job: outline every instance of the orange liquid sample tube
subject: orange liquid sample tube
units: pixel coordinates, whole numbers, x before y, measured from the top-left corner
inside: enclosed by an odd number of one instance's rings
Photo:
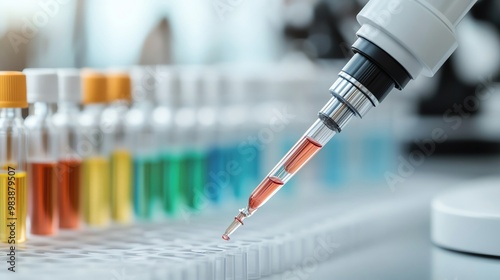
[[[79,228],[80,220],[80,202],[81,180],[81,175],[82,162],[79,160],[60,160],[58,164],[59,194],[58,192],[59,215],[59,227],[65,229],[75,229]]]
[[[56,163],[45,162],[47,163],[30,163],[28,169],[31,194],[31,233],[39,235],[51,235],[55,233],[57,228],[57,218],[56,195],[57,189],[56,178]]]

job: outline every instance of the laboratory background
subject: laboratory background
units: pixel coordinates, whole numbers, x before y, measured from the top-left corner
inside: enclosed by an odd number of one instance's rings
[[[365,98],[371,109],[365,114],[334,88],[346,83],[347,63],[361,57],[352,50],[361,26],[355,17],[369,1],[319,0],[21,0],[0,2],[0,72],[0,87],[0,91],[17,90],[15,98],[0,92],[0,148],[0,279],[185,279],[300,279],[428,279],[439,280],[500,279],[500,1],[492,0],[435,1],[437,7],[425,6],[434,13],[446,3],[453,11],[455,2],[471,2],[453,31],[458,48],[433,76],[415,75],[405,88],[392,81],[383,98]],[[389,6],[384,12],[371,15],[383,30],[389,30],[407,2],[433,2],[426,0],[372,0]],[[407,37],[426,38],[426,20],[416,17],[405,31]],[[325,113],[338,103],[335,113],[350,111],[349,125],[345,127]],[[442,38],[431,37],[419,43],[431,54]],[[351,87],[370,92],[359,82],[364,76],[349,72]]]

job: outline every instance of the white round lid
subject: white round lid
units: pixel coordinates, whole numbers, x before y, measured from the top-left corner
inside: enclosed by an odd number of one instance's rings
[[[156,101],[161,104],[166,104],[169,106],[177,106],[175,95],[178,95],[179,87],[179,79],[176,67],[171,65],[159,65],[156,69],[157,82],[157,86],[155,90]]]
[[[57,103],[58,99],[58,80],[57,73],[55,69],[29,68],[22,71],[26,75],[27,93],[27,97],[28,103],[41,102],[53,103]]]
[[[191,66],[178,67],[179,71],[180,87],[180,98],[182,106],[191,107],[195,107],[199,104],[200,94],[203,94],[203,68],[199,66],[195,65],[189,65]]]
[[[76,103],[80,103],[82,98],[81,87],[81,79],[80,70],[76,69],[58,69],[59,95],[59,100],[62,101],[72,102]]]
[[[433,242],[437,245],[445,248],[464,252],[478,254],[494,256],[500,256],[500,178],[488,178],[470,182],[463,185],[463,188],[456,189],[440,195],[434,199],[432,203],[431,232]]]
[[[155,102],[155,92],[158,84],[157,67],[153,65],[141,65],[139,66],[134,66],[130,69],[130,73],[132,82],[132,97],[134,102]]]

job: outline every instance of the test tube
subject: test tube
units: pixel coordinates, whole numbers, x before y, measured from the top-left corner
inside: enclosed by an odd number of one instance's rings
[[[160,157],[158,154],[158,140],[154,128],[154,124],[152,114],[155,107],[155,92],[157,84],[156,67],[150,66],[140,66],[131,69],[131,74],[133,90],[132,90],[134,102],[132,106],[126,115],[126,123],[127,121],[126,133],[130,136],[129,138],[133,156],[133,210],[136,217],[142,220],[151,220],[158,216],[160,204],[160,187],[162,178]]]
[[[28,182],[31,194],[30,197],[30,207],[31,233],[38,235],[52,235],[56,233],[58,226],[57,201],[57,136],[56,129],[52,121],[55,105],[58,99],[58,86],[57,71],[49,69],[24,69],[27,81],[27,96],[30,107],[30,113],[25,122],[28,135],[27,159],[28,165]]]
[[[204,137],[207,142],[207,149],[206,172],[207,179],[205,193],[206,197],[211,201],[216,204],[220,203],[224,198],[224,188],[226,184],[226,179],[223,175],[226,170],[225,152],[223,131],[224,119],[222,112],[223,107],[221,96],[222,83],[225,82],[219,70],[215,69],[212,71],[206,71],[204,78],[204,98],[202,107],[199,114],[201,126],[204,126]]]
[[[123,117],[128,112],[132,97],[131,94],[131,81],[130,76],[126,73],[116,73],[107,74],[107,100],[111,103],[103,112],[101,119],[101,128],[104,134],[103,152],[110,155],[110,184],[111,206],[111,216],[114,221],[120,223],[130,223],[132,216],[132,178],[133,174],[132,169],[132,156],[130,150],[130,142],[126,133],[126,128],[127,122]]]
[[[239,151],[242,156],[242,162],[245,170],[248,174],[247,178],[243,183],[243,187],[241,192],[245,193],[251,191],[250,187],[257,184],[261,178],[261,171],[264,160],[268,156],[272,156],[273,153],[269,143],[259,143],[259,133],[263,133],[262,127],[270,124],[269,120],[273,117],[268,115],[274,112],[268,109],[275,105],[268,101],[271,95],[269,91],[268,80],[270,77],[264,73],[252,71],[251,74],[246,75],[244,83],[242,85],[243,103],[247,110],[246,112],[247,116],[244,121],[246,134],[244,139],[239,143]],[[281,124],[277,124],[277,127],[271,128],[277,132],[282,129]],[[279,137],[275,132],[272,143],[276,142]],[[266,150],[265,157],[263,151]]]
[[[83,220],[90,226],[104,226],[108,224],[110,220],[109,181],[109,161],[107,156],[103,152],[103,135],[100,124],[102,113],[105,108],[107,100],[106,89],[107,91],[106,77],[102,74],[95,71],[87,70],[82,71],[82,90],[84,107],[79,117],[79,135],[78,152],[83,158],[82,197]]]
[[[175,134],[174,127],[174,117],[179,104],[178,76],[173,68],[166,66],[159,66],[157,69],[158,86],[156,90],[156,99],[159,105],[153,110],[153,118],[155,134],[158,139],[158,151],[160,155],[162,180],[161,181],[161,202],[164,212],[169,215],[175,215],[179,208],[181,185],[181,181],[180,177],[182,160],[179,154],[176,150],[174,139]]]
[[[52,119],[58,133],[58,164],[57,169],[59,190],[58,188],[59,227],[63,229],[75,229],[79,228],[80,222],[80,200],[82,168],[82,162],[81,157],[77,152],[77,144],[78,126],[75,121],[80,114],[79,104],[81,103],[81,92],[80,71],[76,69],[61,69],[58,71],[59,93],[59,98],[58,109]]]
[[[190,209],[197,210],[201,209],[202,196],[204,193],[205,179],[206,150],[204,150],[200,140],[203,136],[200,132],[200,125],[198,116],[199,112],[199,93],[203,91],[201,70],[196,68],[184,68],[180,69],[180,107],[176,114],[175,118],[177,135],[176,141],[177,147],[182,157],[181,174],[183,181],[181,191],[184,198],[185,202]]]
[[[225,152],[224,151],[225,162],[223,171],[229,176],[226,176],[228,184],[234,197],[242,199],[244,183],[248,183],[248,170],[247,161],[246,148],[239,145],[245,141],[244,136],[247,131],[247,123],[249,123],[249,111],[244,99],[245,91],[245,74],[236,72],[227,73],[227,69],[222,75],[221,100],[226,103],[221,109],[222,118],[223,118],[221,130],[222,138],[221,144],[224,146]]]
[[[16,244],[26,241],[26,226],[27,202],[28,192],[26,182],[26,133],[21,114],[21,108],[28,107],[26,92],[26,78],[24,74],[20,72],[1,71],[0,74],[0,182],[0,243]]]

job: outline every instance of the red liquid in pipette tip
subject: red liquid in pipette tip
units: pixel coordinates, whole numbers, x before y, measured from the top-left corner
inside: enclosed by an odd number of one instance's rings
[[[250,197],[247,212],[240,212],[240,213],[222,236],[222,239],[227,241],[230,240],[229,234],[231,234],[238,227],[244,224],[242,220],[250,215],[274,195],[285,183],[280,178],[273,176],[269,176],[262,181],[252,193]],[[288,173],[293,174],[297,171],[311,158],[322,148],[322,145],[315,140],[309,137],[304,137],[289,153],[285,159],[284,168]]]
[[[287,172],[293,174],[298,170],[311,158],[322,148],[322,145],[315,140],[309,137],[305,137],[299,143],[294,150],[292,150],[286,160],[284,165]]]
[[[286,171],[292,174],[296,172],[299,169],[322,148],[322,145],[310,137],[304,137],[299,143],[289,154],[288,158],[285,161],[284,166]],[[249,201],[249,210],[256,210],[272,196],[278,189],[284,185],[284,182],[279,178],[270,176],[265,179],[254,191],[251,195]]]
[[[251,195],[249,199],[249,210],[256,210],[272,196],[280,187],[284,185],[284,184],[279,178],[275,177],[267,177],[254,191]]]

